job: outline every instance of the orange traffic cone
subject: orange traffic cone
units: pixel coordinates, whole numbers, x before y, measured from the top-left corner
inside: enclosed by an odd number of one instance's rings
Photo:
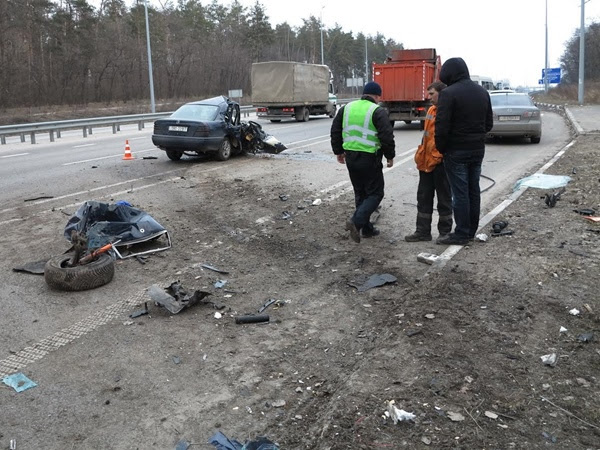
[[[128,140],[126,140],[125,151],[124,155],[122,159],[125,160],[131,160],[135,159],[132,154],[131,149],[129,145]]]

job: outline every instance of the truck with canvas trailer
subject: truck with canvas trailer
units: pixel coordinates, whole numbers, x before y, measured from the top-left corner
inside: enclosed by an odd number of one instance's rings
[[[251,72],[252,104],[257,108],[257,117],[273,122],[279,122],[284,119],[294,119],[301,122],[308,121],[311,115],[326,115],[330,117],[335,117],[337,103],[333,88],[331,72],[326,65],[312,64],[284,61],[252,63]]]

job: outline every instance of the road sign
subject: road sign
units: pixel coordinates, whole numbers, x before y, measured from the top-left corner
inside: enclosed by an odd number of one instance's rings
[[[228,93],[230,98],[240,98],[243,96],[242,93],[242,89],[232,89],[234,90],[229,90],[229,92]]]
[[[547,82],[551,84],[553,84],[560,83],[561,77],[561,69],[559,68],[549,68],[547,72],[546,73],[546,69],[542,69],[542,79],[540,84],[544,84],[544,79],[546,75],[547,78]]]

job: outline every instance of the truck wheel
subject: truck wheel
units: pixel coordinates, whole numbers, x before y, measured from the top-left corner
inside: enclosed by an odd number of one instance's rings
[[[404,120],[404,123],[408,125],[410,125],[412,122],[412,120]]]
[[[96,260],[84,265],[77,265],[71,268],[67,264],[72,258],[72,253],[65,253],[51,258],[45,265],[44,276],[45,280],[49,287],[57,290],[68,291],[80,291],[95,288],[106,284],[112,280],[114,275],[114,262],[111,256],[105,253],[101,254]]]
[[[425,122],[426,121],[422,120],[420,122],[420,130],[423,131],[425,127]]]
[[[181,151],[173,150],[166,150],[167,157],[171,160],[173,161],[177,161],[181,159],[183,153]]]
[[[220,161],[225,161],[229,159],[231,155],[232,151],[232,149],[231,144],[228,138],[225,138],[222,142],[216,154],[216,159]]]
[[[279,123],[282,121],[279,119],[271,119],[270,121],[273,123]]]
[[[334,105],[332,110],[329,114],[330,119],[331,118],[334,118],[336,114],[337,110],[336,106]]]
[[[295,114],[296,121],[301,122],[305,122],[309,120],[309,115],[310,113],[308,108],[306,107],[301,107],[296,109]]]
[[[395,121],[391,120],[390,119],[390,124],[393,129],[395,125]]]

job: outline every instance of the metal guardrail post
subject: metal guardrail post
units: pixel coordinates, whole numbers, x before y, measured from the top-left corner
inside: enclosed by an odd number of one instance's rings
[[[30,134],[30,136],[31,144],[35,144],[36,143],[35,138],[35,132],[32,131]]]
[[[49,133],[50,141],[50,142],[54,142],[54,131],[52,130],[51,129]]]
[[[83,128],[83,137],[86,138],[87,136],[87,128],[85,125]]]

